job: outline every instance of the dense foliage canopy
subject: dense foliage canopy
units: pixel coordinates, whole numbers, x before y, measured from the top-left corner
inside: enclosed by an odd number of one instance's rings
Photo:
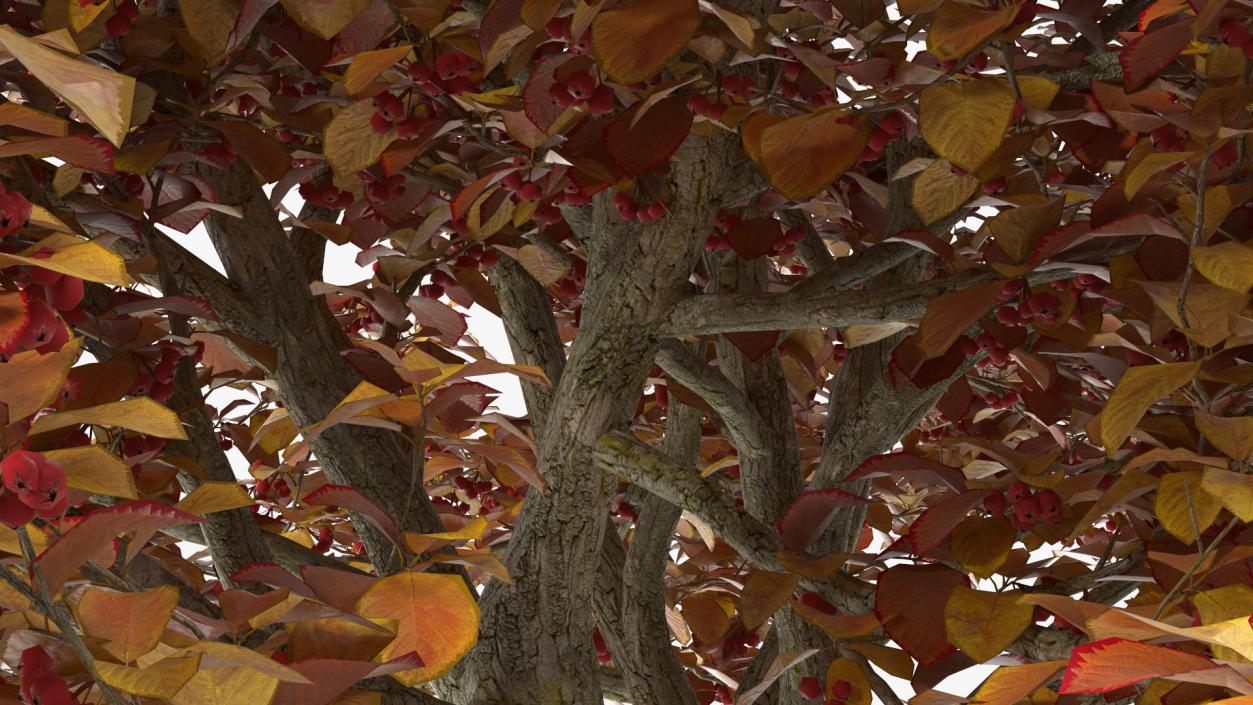
[[[0,523],[0,700],[38,705],[424,705],[711,704],[958,705],[941,681],[978,663],[996,667],[969,699],[979,705],[1248,703],[1253,693],[1253,354],[1250,132],[1250,4],[1233,0],[669,0],[7,0],[0,2]],[[514,360],[492,359],[465,322],[474,304],[502,319]],[[323,282],[328,242],[354,245],[371,278],[351,285]],[[519,378],[527,414],[500,414],[484,374]],[[179,242],[217,252],[220,270]]]

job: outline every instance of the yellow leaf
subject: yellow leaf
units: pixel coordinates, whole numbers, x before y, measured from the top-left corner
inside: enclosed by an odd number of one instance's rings
[[[957,61],[982,45],[1010,24],[1018,13],[1019,7],[1012,3],[995,10],[985,10],[954,0],[948,0],[936,11],[926,34],[927,51],[940,62]]]
[[[1216,284],[1242,293],[1247,292],[1253,285],[1253,247],[1246,243],[1230,241],[1216,245],[1193,248],[1191,252],[1192,259],[1197,271]]]
[[[488,526],[487,520],[481,516],[475,518],[457,530],[444,532],[421,534],[404,532],[403,537],[404,542],[414,554],[421,554],[429,551],[433,548],[457,541],[478,539],[482,537]]]
[[[275,677],[246,668],[206,668],[198,671],[178,692],[172,701],[175,705],[267,705],[272,700],[279,683]]]
[[[1178,307],[1182,289],[1181,282],[1140,281],[1136,284],[1147,293],[1161,312],[1184,334],[1199,345],[1207,347],[1215,347],[1231,336],[1231,319],[1243,310],[1249,301],[1249,294],[1241,293],[1198,279],[1193,281],[1188,291],[1185,305],[1189,326],[1184,326]]]
[[[983,663],[998,655],[1016,639],[1032,622],[1034,605],[1019,603],[1018,594],[1013,592],[985,592],[958,586],[951,594],[945,606],[945,623],[949,640],[978,663]]]
[[[96,675],[101,681],[121,691],[143,697],[165,700],[171,700],[179,691],[196,673],[199,667],[200,657],[196,655],[164,659],[144,668],[134,668],[97,660],[93,667]]]
[[[380,661],[417,651],[425,665],[421,668],[397,673],[392,676],[405,685],[411,687],[443,675],[471,649],[477,641],[479,616],[478,606],[459,575],[406,572],[380,579],[359,599],[357,614],[370,619],[393,619],[397,621],[397,637],[377,656]]]
[[[522,246],[517,253],[517,260],[538,282],[545,286],[552,284],[563,278],[569,269],[566,262],[556,257],[539,246],[528,244]]]
[[[67,57],[0,24],[0,45],[20,61],[33,76],[77,111],[107,139],[116,146],[121,146],[129,127],[136,86],[135,79],[96,65]]]
[[[14,125],[30,131],[51,136],[64,136],[68,134],[68,121],[59,117],[36,109],[24,104],[12,102],[6,102],[0,106],[0,125]],[[106,7],[103,3],[100,7]]]
[[[1186,161],[1194,156],[1194,152],[1154,152],[1146,156],[1135,164],[1126,175],[1124,190],[1127,199],[1132,198],[1152,177],[1169,168]]]
[[[1200,471],[1173,472],[1162,477],[1157,492],[1154,510],[1163,527],[1172,535],[1189,545],[1214,522],[1222,508],[1222,503],[1202,488],[1202,475]]]
[[[629,0],[596,15],[592,22],[592,53],[603,70],[617,82],[628,84],[651,78],[688,43],[700,24],[701,16],[697,0]]]
[[[854,163],[864,148],[867,137],[863,122],[848,124],[839,121],[848,115],[839,108],[830,108],[801,115],[768,125],[762,130],[758,147],[760,151],[760,165],[768,181],[781,193],[791,199],[808,198],[824,190]]]
[[[156,648],[178,603],[179,593],[176,587],[167,585],[143,592],[116,592],[99,588],[89,588],[82,596],[76,608],[79,623],[87,634],[104,642],[103,647],[119,661],[130,663]]]
[[[1200,592],[1192,596],[1190,600],[1196,609],[1202,625],[1214,624],[1250,615],[1253,611],[1253,588],[1247,585],[1237,583]],[[1224,660],[1249,662],[1235,650],[1221,646],[1214,646],[1214,657]]]
[[[225,53],[230,36],[235,26],[235,20],[240,15],[240,0],[179,0],[178,4],[181,17],[199,51],[199,58],[209,63],[213,63]]]
[[[371,101],[358,101],[344,107],[325,125],[323,138],[324,153],[338,178],[343,179],[351,177],[361,170],[374,164],[395,136],[394,130],[380,136],[370,125],[370,120],[375,111]]]
[[[188,655],[197,654],[201,655],[201,667],[207,669],[230,669],[238,667],[264,674],[280,681],[308,685],[313,684],[310,680],[297,671],[249,648],[215,641],[201,641],[180,650],[173,655]]]
[[[940,156],[969,172],[976,170],[1000,147],[1014,110],[1015,96],[1007,80],[998,78],[984,78],[959,83],[934,86],[924,90],[920,98],[919,117],[920,131],[924,138]]]
[[[283,6],[286,10],[299,25],[322,39],[329,39],[336,35],[371,4],[371,0],[281,0]]]
[[[70,369],[78,357],[82,342],[82,338],[74,338],[55,353],[43,354],[33,350],[21,352],[14,356],[6,363],[0,365],[0,402],[7,407],[9,423],[25,418],[48,406],[59,393]]]
[[[350,63],[344,77],[343,81],[345,88],[350,95],[356,95],[360,93],[370,85],[372,81],[384,71],[408,55],[412,45],[404,44],[393,47],[358,53]]]
[[[974,517],[963,520],[949,536],[949,550],[961,565],[977,577],[986,579],[992,575],[1007,559],[1016,539],[1016,532],[1006,516],[996,517]]]
[[[126,271],[124,260],[118,255],[96,242],[90,241],[72,245],[56,251],[47,259],[40,259],[5,253],[0,253],[0,266],[21,265],[32,265],[89,281],[120,286],[128,286],[133,282]]]
[[[948,162],[937,159],[915,178],[912,187],[912,205],[924,225],[930,225],[951,214],[969,200],[979,187],[979,180],[969,174],[959,176],[953,173]]]
[[[1020,666],[1002,667],[993,672],[979,687],[971,697],[971,702],[981,705],[1015,705],[1028,697],[1052,678],[1067,665],[1065,661],[1048,661]]]
[[[129,465],[100,445],[85,446],[51,450],[43,452],[47,459],[58,464],[64,469],[68,486],[95,494],[132,499],[137,499],[139,495]]]
[[[105,2],[84,4],[77,2],[69,2],[67,7],[70,24],[75,33],[83,33],[105,10],[110,9],[111,3]]]
[[[1146,411],[1156,402],[1192,380],[1200,366],[1199,361],[1131,367],[1122,375],[1100,416],[1101,428],[1101,439],[1108,455],[1113,455],[1134,429]]]
[[[1205,468],[1201,487],[1210,495],[1221,502],[1223,506],[1241,521],[1246,523],[1253,522],[1253,475],[1214,468]]]
[[[1212,415],[1201,409],[1194,411],[1194,420],[1199,431],[1220,451],[1235,460],[1244,462],[1253,459],[1253,417],[1246,416],[1229,418]]]
[[[70,411],[56,412],[40,417],[32,426],[30,433],[36,434],[79,424],[89,424],[118,427],[161,438],[188,440],[176,413],[148,397],[141,397]]]
[[[786,603],[799,582],[801,576],[794,574],[755,570],[747,578],[740,600],[739,611],[744,628],[751,632],[761,625]]]
[[[1060,85],[1046,78],[1038,76],[1017,76],[1017,82],[1025,104],[1033,109],[1044,110],[1048,108],[1057,94],[1060,90]]]
[[[839,699],[846,705],[869,705],[872,701],[872,693],[870,683],[865,671],[860,664],[849,658],[839,658],[832,661],[828,667],[824,678],[825,687],[824,691],[827,696],[834,697],[834,689],[837,683],[842,681],[848,684],[850,691]]]
[[[250,506],[254,503],[246,490],[239,483],[226,481],[210,481],[202,484],[177,503],[177,507],[182,510],[193,514],[202,515]]]

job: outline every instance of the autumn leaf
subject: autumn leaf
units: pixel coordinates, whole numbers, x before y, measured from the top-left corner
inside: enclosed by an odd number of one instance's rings
[[[938,160],[933,162],[913,180],[911,205],[924,225],[930,225],[951,214],[968,201],[979,188],[979,180],[969,174],[958,175],[954,173],[948,162]]]
[[[1206,468],[1203,472],[1201,487],[1213,498],[1217,500],[1229,511],[1241,521],[1247,523],[1253,520],[1253,475],[1214,468]]]
[[[917,345],[928,359],[938,357],[948,351],[958,337],[965,333],[966,329],[986,314],[998,300],[1004,285],[1003,281],[994,281],[942,295],[929,303],[914,339]]]
[[[685,45],[695,32],[700,21],[700,13],[696,0],[629,0],[596,15],[592,23],[592,52],[601,68],[613,79],[625,85],[652,78]]]
[[[125,262],[120,256],[94,241],[74,244],[57,250],[48,258],[36,258],[0,252],[0,266],[22,265],[35,266],[88,281],[121,286],[128,286],[133,283],[126,271]]]
[[[281,0],[283,7],[300,26],[322,39],[329,39],[337,34],[370,5],[371,0]]]
[[[255,705],[259,703],[270,703],[280,682],[272,676],[246,668],[201,668],[188,680],[171,701],[175,705]]]
[[[857,122],[848,122],[846,113],[836,107],[789,118],[763,128],[758,145],[760,153],[759,164],[769,183],[786,197],[795,200],[811,197],[825,189],[855,163],[867,140],[864,124]]]
[[[47,459],[61,466],[65,471],[68,486],[91,493],[131,499],[138,499],[138,493],[131,468],[117,456],[111,453],[101,444],[50,450],[43,453]]]
[[[117,592],[100,589],[90,589],[83,593],[76,608],[79,623],[90,636],[102,640],[104,648],[122,663],[132,663],[156,647],[178,602],[179,590],[172,586],[163,586],[142,592]]]
[[[990,675],[971,696],[971,702],[981,705],[1015,705],[1025,700],[1033,693],[1054,677],[1066,664],[1061,661],[1045,661],[1019,666],[1002,667],[993,671]]]
[[[923,137],[938,155],[969,172],[974,172],[994,153],[1001,144],[1013,113],[1015,97],[1007,81],[995,78],[986,78],[930,87],[922,92],[919,107],[919,126]]]
[[[1034,250],[1042,235],[1057,226],[1063,213],[1064,199],[1057,198],[1045,203],[1026,205],[1001,211],[983,225],[987,232],[995,238],[997,244],[1013,264],[1021,264],[1027,261]]]
[[[32,350],[20,352],[0,366],[0,403],[4,404],[10,420],[23,419],[48,406],[59,393],[71,367],[79,357],[82,339],[76,337],[56,352],[45,354]]]
[[[629,108],[611,121],[605,131],[605,146],[610,156],[622,171],[631,177],[636,177],[653,168],[665,163],[686,138],[691,128],[693,116],[682,97],[670,96],[651,106],[644,106],[642,102]]]
[[[1146,411],[1160,399],[1186,384],[1194,377],[1200,366],[1197,361],[1133,367],[1127,370],[1117,384],[1100,416],[1101,428],[1101,439],[1108,455],[1113,455],[1135,428]]]
[[[241,10],[241,2],[237,0],[178,0],[179,10],[193,40],[198,58],[212,64],[225,53],[231,33]]]
[[[870,683],[865,670],[857,661],[849,658],[839,658],[832,660],[827,669],[824,680],[824,693],[832,699],[841,700],[848,705],[870,705],[873,699],[873,695]],[[846,688],[848,692],[842,697],[836,697],[837,693],[844,693]]]
[[[753,571],[746,580],[739,607],[740,617],[745,629],[752,631],[762,624],[787,602],[800,580],[800,576],[788,573],[779,573],[767,571]]]
[[[351,95],[355,96],[361,93],[381,74],[409,54],[412,45],[402,44],[382,49],[358,53],[354,56],[345,73],[343,80],[345,90]]]
[[[1110,692],[1148,679],[1213,668],[1215,664],[1207,658],[1161,646],[1140,643],[1119,638],[1113,638],[1078,646],[1072,651],[1059,692],[1065,694]]]
[[[175,505],[182,511],[201,516],[211,513],[252,506],[253,500],[244,487],[237,482],[221,481],[203,482]]]
[[[933,664],[955,649],[954,645],[947,641],[944,611],[950,595],[959,587],[968,587],[968,580],[963,574],[940,564],[926,564],[914,565],[902,564],[891,567],[880,575],[876,586],[875,613],[888,635],[907,652],[923,665]]]
[[[1016,592],[989,592],[974,590],[959,586],[951,593],[944,611],[947,634],[950,641],[978,663],[983,663],[1000,654],[1032,623],[1034,605],[1020,603]]]
[[[51,413],[40,417],[31,428],[31,433],[41,433],[79,424],[90,424],[123,428],[155,437],[186,440],[187,436],[177,415],[173,411],[148,397],[140,397],[77,410]]]
[[[1197,271],[1219,286],[1243,293],[1253,287],[1253,245],[1232,241],[1210,246],[1192,248],[1191,257]]]
[[[101,681],[123,692],[148,698],[171,700],[179,691],[199,670],[200,655],[189,656],[166,658],[142,668],[126,667],[98,659],[93,665],[93,670]]]
[[[1222,508],[1222,501],[1202,489],[1202,475],[1200,471],[1178,471],[1163,476],[1158,487],[1154,508],[1163,528],[1184,543],[1191,544],[1214,522]]]
[[[954,528],[948,539],[948,548],[961,566],[977,577],[986,579],[993,575],[1006,561],[1017,537],[1017,533],[1006,516],[994,517],[968,517]]]
[[[927,51],[940,62],[956,62],[981,46],[1011,23],[1021,8],[1015,4],[1009,4],[994,10],[985,10],[954,0],[947,0],[936,10],[926,33]]]
[[[866,502],[862,497],[834,488],[824,488],[803,493],[793,500],[777,521],[776,525],[786,547],[794,551],[805,551],[825,532],[841,510],[857,506]]]
[[[327,160],[338,178],[344,179],[375,163],[383,152],[395,137],[394,130],[384,134],[376,133],[369,123],[376,110],[370,101],[356,101],[342,108],[327,124],[323,132],[324,152]]]
[[[45,46],[19,34],[6,26],[0,25],[0,45],[21,62],[32,75],[78,112],[114,145],[120,147],[130,125],[132,105],[135,98],[136,82],[134,78],[90,63],[68,58]]]
[[[479,614],[477,604],[459,575],[404,572],[378,580],[360,599],[357,606],[357,614],[370,619],[391,619],[397,622],[397,637],[378,655],[379,659],[388,659],[411,652],[418,652],[424,664],[422,668],[393,674],[394,678],[409,687],[429,681],[444,674],[471,649],[477,640]]]

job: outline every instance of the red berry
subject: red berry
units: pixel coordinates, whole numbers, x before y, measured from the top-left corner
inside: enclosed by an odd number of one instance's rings
[[[612,88],[603,84],[597,87],[587,103],[590,114],[595,117],[603,116],[613,111],[616,106],[616,96]]]
[[[598,85],[596,80],[588,71],[580,71],[572,74],[568,77],[566,84],[566,89],[571,96],[579,100],[586,100],[592,96]]]
[[[1031,496],[1014,503],[1014,508],[1015,518],[1019,520],[1022,524],[1029,524],[1034,525],[1042,515],[1042,510],[1039,499],[1035,496]]]
[[[986,497],[983,503],[983,508],[993,516],[998,516],[1003,515],[1007,507],[1007,501],[1005,495],[1001,493],[995,493]]]
[[[1040,490],[1035,497],[1040,507],[1042,518],[1049,523],[1054,524],[1058,523],[1062,516],[1062,503],[1060,498],[1057,493],[1050,489]]]
[[[533,202],[538,200],[542,197],[542,192],[538,184],[532,182],[528,182],[521,187],[517,192],[518,197],[523,200],[529,202]]]
[[[984,193],[991,194],[999,193],[1005,189],[1006,183],[1005,177],[997,177],[999,178],[992,179],[982,184],[982,189]]]
[[[551,225],[559,222],[562,218],[562,214],[559,208],[548,204],[537,209],[534,216],[537,221],[544,225]],[[484,260],[484,265],[489,267],[496,262],[496,256],[494,252],[488,251],[492,256],[492,260],[491,265]]]
[[[831,686],[830,693],[835,699],[844,700],[848,698],[852,692],[852,687],[850,682],[846,680],[836,680]]]
[[[694,114],[703,116],[708,114],[712,104],[708,97],[703,94],[693,94],[688,96],[686,104],[689,110]]]
[[[1020,481],[1016,481],[1011,485],[1006,494],[1010,503],[1016,504],[1031,495],[1031,488],[1025,483]]]
[[[799,686],[800,693],[807,699],[812,700],[816,700],[820,698],[822,694],[822,686],[818,678],[813,676],[808,676],[801,679]]]
[[[120,13],[116,13],[106,21],[105,28],[110,37],[117,38],[125,35],[130,31],[132,23],[126,16]]]

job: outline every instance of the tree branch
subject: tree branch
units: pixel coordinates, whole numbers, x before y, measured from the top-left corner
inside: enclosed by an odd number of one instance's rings
[[[551,407],[554,390],[560,380],[565,364],[565,350],[557,331],[556,321],[552,313],[548,292],[514,259],[502,256],[490,272],[490,282],[501,306],[501,317],[516,363],[538,366],[549,378],[550,386],[522,380],[521,385],[525,402],[534,428],[542,429]]]
[[[695,392],[717,412],[724,425],[724,431],[741,456],[759,456],[764,454],[770,442],[766,435],[766,425],[746,395],[719,371],[706,363],[688,348],[674,339],[663,343],[657,354],[656,361],[667,374],[681,384]]]

